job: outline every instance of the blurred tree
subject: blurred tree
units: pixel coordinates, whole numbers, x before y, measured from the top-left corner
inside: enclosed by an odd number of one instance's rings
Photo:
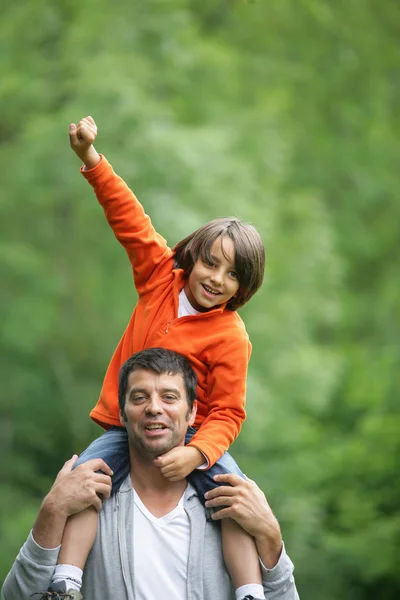
[[[135,303],[135,293],[125,255],[115,242],[67,144],[67,125],[90,113],[99,124],[98,147],[135,190],[160,231],[172,244],[207,220],[232,213],[255,223],[267,243],[267,284],[241,312],[253,343],[248,399],[248,419],[232,451],[244,469],[265,490],[280,519],[302,597],[317,600],[391,600],[399,596],[399,457],[400,319],[396,266],[399,262],[399,175],[395,163],[399,148],[398,84],[400,8],[394,2],[306,0],[299,2],[149,0],[144,3],[63,0],[14,3],[4,1],[0,26],[0,153],[3,193],[0,198],[0,312],[1,417],[0,576],[5,575],[28,531],[41,498],[64,460],[83,448],[99,431],[86,416],[96,400],[107,363]]]

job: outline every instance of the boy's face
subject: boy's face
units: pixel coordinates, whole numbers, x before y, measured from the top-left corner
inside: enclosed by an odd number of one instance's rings
[[[225,236],[215,240],[211,247],[210,252],[212,258],[211,262],[203,262],[202,258],[196,261],[184,287],[186,295],[191,305],[197,310],[202,312],[206,312],[219,305],[229,301],[237,292],[239,288],[239,283],[235,267],[235,249],[232,241],[229,237]]]

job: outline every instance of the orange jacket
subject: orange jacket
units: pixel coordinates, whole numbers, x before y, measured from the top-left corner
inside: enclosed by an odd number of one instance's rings
[[[114,425],[119,426],[118,377],[121,365],[134,353],[150,347],[162,347],[181,352],[189,358],[198,378],[197,396],[198,408],[195,426],[198,430],[189,443],[204,453],[211,467],[238,435],[246,415],[244,407],[245,402],[247,367],[251,351],[251,346],[242,320],[236,312],[228,310],[223,306],[198,315],[177,318],[179,292],[184,287],[183,269],[174,269],[174,254],[165,241],[155,230],[139,202],[121,178],[116,175],[106,159],[102,157],[101,162],[93,169],[81,172],[92,186],[117,239],[125,249],[131,262],[138,301],[127,327],[114,353],[106,373],[99,400],[90,414],[91,418],[106,429]]]

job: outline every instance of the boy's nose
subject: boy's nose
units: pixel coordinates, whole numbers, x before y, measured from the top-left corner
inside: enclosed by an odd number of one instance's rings
[[[212,275],[211,280],[217,284],[222,284],[223,280],[223,272],[218,270],[214,271]]]

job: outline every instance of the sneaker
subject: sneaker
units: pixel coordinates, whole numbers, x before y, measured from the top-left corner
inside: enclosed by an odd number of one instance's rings
[[[33,600],[36,598],[36,600],[83,600],[83,596],[78,590],[72,589],[66,590],[66,584],[63,580],[63,582],[58,582],[53,584],[53,586],[49,588],[47,592],[39,592],[34,594],[30,596],[30,599]]]
[[[79,591],[73,589],[69,590],[65,593],[54,592],[50,589],[46,592],[38,592],[31,595],[30,598],[32,600],[83,600],[83,597]]]

